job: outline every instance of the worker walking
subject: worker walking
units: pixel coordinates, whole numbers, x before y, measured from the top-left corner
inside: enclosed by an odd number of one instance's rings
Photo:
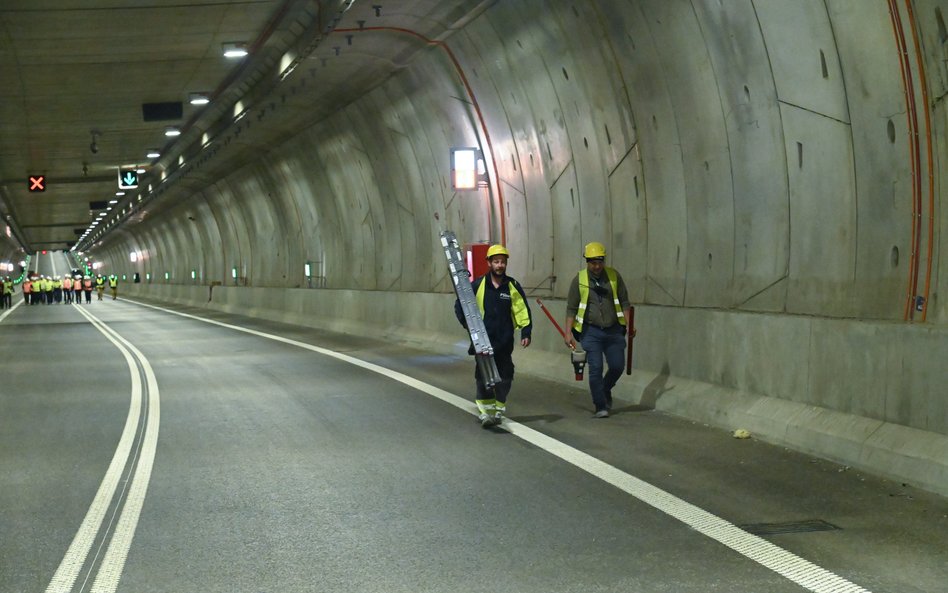
[[[97,296],[97,301],[102,301],[105,287],[105,278],[100,274],[98,274],[95,279],[95,285]]]
[[[81,304],[82,300],[83,290],[83,277],[78,274],[74,276],[73,288],[74,292],[74,304]]]
[[[87,275],[83,277],[83,290],[85,294],[85,303],[87,304],[91,303],[91,297],[93,286],[93,279]]]
[[[117,296],[118,277],[113,273],[108,279],[110,291],[113,300],[116,300]]]
[[[578,339],[587,354],[587,364],[590,390],[595,411],[594,418],[605,418],[609,416],[612,405],[612,390],[623,372],[627,325],[631,307],[626,286],[620,274],[615,269],[605,266],[606,249],[602,243],[592,242],[585,246],[586,269],[579,272],[570,285],[566,309],[566,326],[569,330],[564,337],[566,345],[574,349]],[[603,357],[608,368],[603,376]]]
[[[500,424],[506,412],[506,403],[512,384],[514,373],[512,355],[516,330],[520,329],[520,345],[525,348],[531,343],[532,322],[530,309],[523,289],[516,280],[506,275],[509,252],[503,245],[492,245],[487,252],[487,258],[490,269],[488,273],[474,280],[472,286],[491,346],[501,382],[495,385],[492,393],[487,387],[479,366],[475,366],[476,402],[481,424],[487,426]],[[456,299],[455,308],[456,315],[462,326],[467,327],[460,301]],[[468,354],[475,354],[472,343]]]
[[[12,297],[14,290],[14,283],[11,278],[8,276],[2,279],[2,298],[0,298],[0,309],[8,309],[12,308]]]

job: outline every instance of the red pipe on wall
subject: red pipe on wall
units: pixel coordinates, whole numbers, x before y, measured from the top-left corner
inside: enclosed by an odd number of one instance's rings
[[[927,309],[931,285],[933,247],[934,241],[934,173],[932,128],[927,77],[924,62],[924,57],[920,43],[916,21],[911,0],[905,0],[913,40],[924,109],[926,151],[927,155],[928,190],[928,233],[926,269],[921,321],[925,321],[927,317]]]
[[[479,105],[462,67],[451,49],[444,41],[434,40],[412,30],[399,27],[379,26],[358,28],[334,29],[331,33],[359,33],[371,31],[385,31],[403,33],[419,38],[429,45],[434,45],[444,50],[452,62],[471,101],[484,135],[485,142],[489,150],[494,173],[494,181],[497,188],[500,231],[500,244],[506,244],[506,226],[502,185],[499,179],[499,172],[494,151],[487,126]]]
[[[901,71],[905,96],[908,122],[911,172],[912,182],[912,223],[911,252],[908,288],[904,311],[904,320],[908,321],[912,319],[914,309],[913,305],[917,289],[919,262],[919,246],[921,230],[921,189],[919,173],[920,161],[918,134],[918,122],[915,104],[914,85],[899,10],[895,0],[889,0],[889,9],[899,53]]]

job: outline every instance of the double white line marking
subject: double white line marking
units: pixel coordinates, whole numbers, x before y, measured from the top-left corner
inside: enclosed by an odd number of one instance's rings
[[[64,558],[46,589],[46,593],[70,593],[102,528],[110,507],[115,508],[101,537],[101,543],[93,560],[94,564],[105,541],[109,542],[92,585],[91,593],[113,593],[117,588],[139,518],[150,479],[156,450],[160,417],[160,402],[158,385],[152,368],[142,353],[134,346],[83,308],[75,308],[84,316],[121,352],[129,368],[132,390],[128,415],[119,443],[109,467],[90,507]],[[134,474],[130,481],[121,477],[126,468]],[[120,507],[121,513],[116,524],[115,516]],[[142,374],[145,380],[143,389]]]

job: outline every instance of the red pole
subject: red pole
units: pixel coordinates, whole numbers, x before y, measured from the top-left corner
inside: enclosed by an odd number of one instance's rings
[[[634,321],[635,311],[634,306],[630,306],[629,326],[627,332],[628,346],[626,366],[626,374],[630,376],[632,368],[633,346],[633,340],[636,333]]]
[[[539,298],[537,298],[536,301],[543,311],[547,316],[556,328],[560,334],[565,340],[566,334]]]

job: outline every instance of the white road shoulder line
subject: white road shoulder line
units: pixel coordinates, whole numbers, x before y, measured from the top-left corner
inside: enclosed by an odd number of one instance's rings
[[[505,420],[503,427],[512,434],[612,485],[693,528],[698,532],[721,543],[751,560],[816,593],[870,593],[869,591],[762,538],[744,531],[733,524],[598,459],[517,422]],[[393,370],[343,354],[287,338],[134,301],[128,301],[145,307],[292,345],[335,358],[383,375],[444,401],[472,415],[476,414],[471,403],[463,398]]]

